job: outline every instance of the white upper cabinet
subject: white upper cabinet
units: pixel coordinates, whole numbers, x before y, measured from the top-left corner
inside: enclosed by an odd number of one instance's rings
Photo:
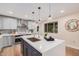
[[[3,21],[0,17],[0,29],[2,29],[3,25]]]
[[[4,20],[3,23],[3,29],[16,29],[17,27],[17,21],[15,19],[7,18],[2,19]]]
[[[0,29],[17,29],[17,20],[12,18],[4,17],[0,17]]]

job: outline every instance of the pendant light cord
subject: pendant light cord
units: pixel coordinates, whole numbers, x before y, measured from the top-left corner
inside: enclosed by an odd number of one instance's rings
[[[38,14],[39,20],[40,22],[40,11],[41,7],[38,7],[38,11],[39,9]]]
[[[39,18],[38,23],[38,27],[39,27],[40,15],[40,11],[41,7],[38,7],[38,16]],[[39,29],[38,31],[38,39],[39,37]]]
[[[51,17],[51,3],[49,3],[49,17]]]

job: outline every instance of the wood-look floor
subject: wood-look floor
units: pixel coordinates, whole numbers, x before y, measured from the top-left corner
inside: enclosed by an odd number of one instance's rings
[[[2,50],[1,51],[0,55],[3,56],[22,56],[21,49],[21,44],[19,44],[9,47],[5,48]]]
[[[20,44],[19,44],[9,47],[2,49],[4,50],[0,52],[0,55],[3,56],[22,56],[21,49],[21,48]],[[79,56],[79,50],[68,47],[66,47],[66,56]]]
[[[66,56],[79,56],[79,50],[73,48],[67,47],[66,48]]]

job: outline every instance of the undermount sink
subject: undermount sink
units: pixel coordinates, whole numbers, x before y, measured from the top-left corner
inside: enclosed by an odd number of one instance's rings
[[[33,42],[34,42],[40,41],[40,39],[33,37],[29,38],[26,38],[29,40]]]

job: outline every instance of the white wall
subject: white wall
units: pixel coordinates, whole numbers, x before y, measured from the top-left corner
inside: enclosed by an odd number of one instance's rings
[[[79,31],[75,32],[70,32],[65,29],[65,25],[66,21],[68,21],[70,19],[78,19],[79,21],[79,13],[75,13],[77,14],[73,14],[63,17],[62,17],[55,19],[48,20],[40,24],[40,34],[43,35],[44,35],[44,23],[56,21],[58,21],[58,33],[57,34],[53,33],[52,33],[47,34],[52,36],[52,37],[65,40],[67,46],[73,47],[74,48],[79,49]]]

